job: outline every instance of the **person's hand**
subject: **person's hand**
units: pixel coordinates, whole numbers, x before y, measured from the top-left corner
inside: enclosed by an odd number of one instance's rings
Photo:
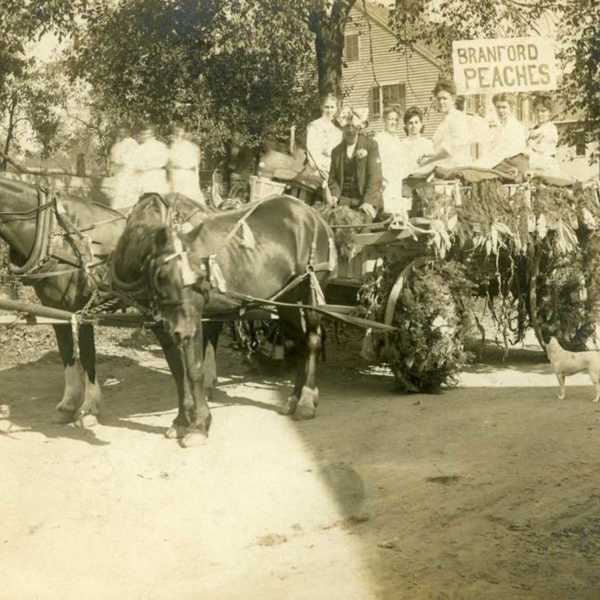
[[[375,207],[368,203],[363,203],[359,208],[367,217],[368,218],[368,222],[372,222],[374,219],[377,213]]]
[[[422,166],[426,164],[431,160],[432,156],[433,155],[428,154],[424,154],[419,157],[417,162],[418,162],[419,165]]]

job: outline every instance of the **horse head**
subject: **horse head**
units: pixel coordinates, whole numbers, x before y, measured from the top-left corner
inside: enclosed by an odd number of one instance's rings
[[[185,238],[171,227],[163,226],[155,232],[153,240],[153,250],[147,266],[147,274],[154,306],[163,319],[168,330],[177,344],[191,340],[195,337],[207,299],[208,284],[206,267],[202,264],[194,271],[185,244]]]

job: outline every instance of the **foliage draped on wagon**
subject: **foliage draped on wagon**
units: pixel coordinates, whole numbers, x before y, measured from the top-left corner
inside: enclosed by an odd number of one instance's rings
[[[364,282],[359,292],[359,303],[362,315],[390,322],[401,330],[377,346],[389,364],[400,387],[407,391],[427,390],[456,385],[458,373],[470,356],[465,350],[466,338],[478,331],[485,340],[482,316],[493,323],[505,347],[522,341],[528,328],[532,327],[541,345],[553,334],[568,348],[581,349],[594,331],[594,322],[600,308],[600,204],[596,188],[563,188],[545,184],[504,186],[497,180],[485,180],[466,187],[451,184],[423,186],[414,191],[413,208],[420,215],[405,225],[415,230],[415,235],[404,243],[405,253],[390,258],[385,251],[377,268]],[[402,289],[390,306],[390,292],[400,277]]]

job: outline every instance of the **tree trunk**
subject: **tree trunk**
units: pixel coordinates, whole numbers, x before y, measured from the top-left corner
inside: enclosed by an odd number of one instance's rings
[[[344,32],[350,12],[357,0],[316,0],[310,16],[310,29],[315,35],[315,45],[317,60],[319,92],[321,96],[327,93],[334,93],[340,101],[342,97],[342,72],[344,41]]]
[[[9,110],[9,118],[8,122],[6,138],[4,146],[4,157],[8,156],[10,148],[11,143],[14,137],[15,119],[15,115],[18,104],[18,99],[17,94],[12,94]],[[6,158],[3,158],[1,165],[1,170],[6,171],[8,164]]]

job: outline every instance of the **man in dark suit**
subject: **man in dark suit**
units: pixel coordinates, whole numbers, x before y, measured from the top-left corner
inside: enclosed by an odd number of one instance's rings
[[[367,221],[372,221],[382,209],[382,175],[380,158],[377,143],[361,133],[366,125],[366,113],[348,108],[344,108],[338,119],[343,128],[343,138],[341,143],[333,149],[331,159],[331,166],[328,184],[330,193],[330,205],[349,206],[364,213]]]

